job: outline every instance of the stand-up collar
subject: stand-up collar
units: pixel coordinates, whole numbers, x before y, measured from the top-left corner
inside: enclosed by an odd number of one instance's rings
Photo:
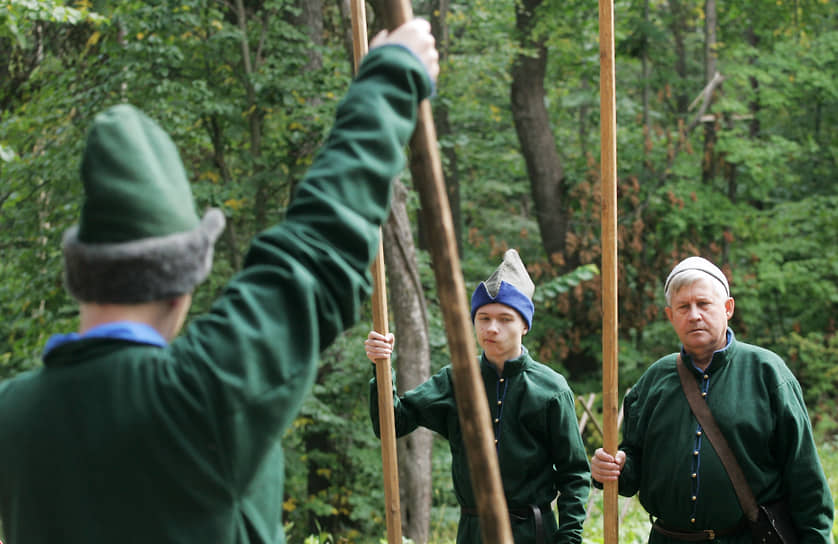
[[[531,360],[529,353],[526,347],[522,345],[521,355],[514,359],[504,361],[504,368],[502,373],[498,373],[497,367],[486,358],[485,352],[481,354],[480,360],[481,372],[488,373],[493,377],[510,377],[521,373],[527,366]]]
[[[117,339],[126,341],[163,347],[168,344],[159,332],[147,324],[127,321],[116,322],[103,324],[92,328],[82,333],[54,334],[47,342],[42,356],[45,358],[58,347],[88,339]]]
[[[706,372],[711,373],[722,368],[727,365],[732,358],[736,350],[736,342],[734,332],[728,326],[726,334],[726,343],[725,347],[714,352],[712,359],[705,371],[701,371],[695,366],[692,358],[684,349],[683,344],[681,347],[681,356],[688,368],[692,368],[697,372]]]

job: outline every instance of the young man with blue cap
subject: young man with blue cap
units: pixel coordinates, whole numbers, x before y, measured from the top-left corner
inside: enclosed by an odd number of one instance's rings
[[[495,445],[514,538],[517,544],[580,543],[590,479],[587,455],[578,428],[573,394],[563,376],[533,359],[521,340],[532,326],[534,286],[517,252],[511,249],[506,252],[502,263],[487,280],[478,285],[471,298],[471,313],[478,343],[482,349],[479,363],[493,424]],[[475,544],[481,542],[479,522],[458,415],[450,364],[426,382],[400,396],[394,393],[396,435],[401,437],[422,425],[448,439],[452,455],[452,473],[454,489],[461,510],[457,544]],[[395,337],[372,331],[365,342],[367,357],[373,361],[391,356]],[[375,432],[379,434],[377,386],[374,378],[371,383],[370,413]],[[558,524],[551,505],[557,495]]]
[[[155,122],[130,105],[116,106],[95,117],[80,168],[85,194],[79,225],[67,231],[64,242],[66,285],[80,305],[80,332],[53,337],[46,346],[43,367],[0,384],[0,515],[6,539],[14,544],[169,543],[284,543],[282,515],[284,464],[280,440],[313,383],[320,352],[359,317],[359,307],[371,292],[370,264],[377,248],[379,226],[387,216],[393,178],[405,167],[404,147],[413,131],[420,102],[430,94],[438,71],[437,54],[428,22],[417,19],[375,39],[337,113],[334,127],[295,194],[282,224],[268,228],[254,239],[242,270],[231,280],[207,314],[196,317],[179,337],[195,286],[209,274],[214,243],[225,223],[218,209],[198,218],[184,167],[173,142]]]

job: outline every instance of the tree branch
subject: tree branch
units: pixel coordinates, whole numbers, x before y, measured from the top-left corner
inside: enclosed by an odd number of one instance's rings
[[[701,121],[709,106],[712,96],[716,89],[726,78],[716,71],[713,77],[689,106],[688,111],[691,111],[695,107],[699,100],[701,100],[701,106],[685,131],[688,135]]]

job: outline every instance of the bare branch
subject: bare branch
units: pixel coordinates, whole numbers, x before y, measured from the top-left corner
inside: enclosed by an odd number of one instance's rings
[[[715,90],[726,78],[716,71],[713,77],[689,106],[688,111],[691,111],[695,107],[699,100],[701,100],[701,106],[686,130],[687,135],[700,123],[708,108],[712,97]]]

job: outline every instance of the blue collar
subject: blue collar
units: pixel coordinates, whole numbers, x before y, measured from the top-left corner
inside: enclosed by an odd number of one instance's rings
[[[119,321],[104,324],[94,327],[81,334],[77,333],[55,334],[47,341],[43,354],[44,356],[52,350],[65,344],[89,338],[98,338],[117,339],[163,347],[168,344],[159,332],[149,325],[142,323],[126,321]]]
[[[731,343],[735,336],[731,328],[729,326],[726,331],[726,343],[724,347],[714,352],[711,358],[711,364],[716,358],[717,354],[725,354],[725,353],[731,345]],[[695,366],[691,356],[689,356],[682,345],[681,348],[681,355],[685,360],[689,360],[693,367],[698,371],[703,372],[702,370]],[[685,359],[688,357],[690,359]]]

